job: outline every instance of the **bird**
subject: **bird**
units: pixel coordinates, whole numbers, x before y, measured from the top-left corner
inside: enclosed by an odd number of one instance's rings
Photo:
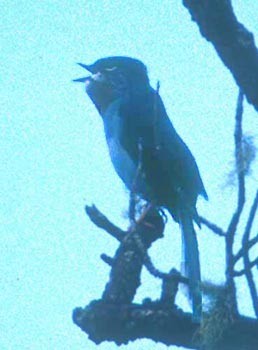
[[[124,56],[111,56],[98,59],[92,64],[87,65],[82,63],[77,63],[90,73],[86,77],[74,79],[75,82],[84,83],[86,92],[96,108],[103,121],[106,140],[111,160],[118,175],[129,190],[137,194],[141,198],[158,207],[167,209],[175,221],[180,225],[182,236],[184,272],[189,279],[189,292],[192,303],[192,319],[196,322],[200,322],[202,311],[201,277],[198,244],[193,222],[200,226],[200,221],[196,206],[198,195],[208,198],[199,170],[194,157],[188,147],[176,131],[167,113],[158,89],[152,87],[149,80],[147,68],[143,62],[135,58]]]

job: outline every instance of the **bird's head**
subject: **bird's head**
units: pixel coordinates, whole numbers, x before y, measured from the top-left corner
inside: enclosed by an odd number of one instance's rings
[[[80,63],[78,64],[92,74],[83,78],[76,79],[73,81],[78,82],[85,83],[86,91],[100,113],[100,114],[104,113],[107,107],[114,101],[121,97],[126,96],[132,91],[135,93],[146,90],[149,85],[149,81],[145,65],[140,61],[133,58],[121,56],[116,56],[112,57],[108,57],[97,60],[95,63],[88,65]]]

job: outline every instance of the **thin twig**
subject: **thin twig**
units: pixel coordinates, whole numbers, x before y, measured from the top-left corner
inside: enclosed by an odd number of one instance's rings
[[[227,240],[233,244],[234,236],[243,208],[245,201],[245,182],[243,162],[242,145],[242,126],[243,104],[243,93],[240,91],[239,93],[237,105],[235,131],[234,135],[235,141],[235,157],[237,174],[238,182],[238,201],[236,210],[232,217],[232,218],[227,231]]]
[[[114,259],[111,257],[103,253],[104,254],[100,254],[102,255],[100,256],[103,261],[108,265],[112,267],[114,263]]]
[[[97,208],[95,205],[91,205],[93,206],[87,206],[86,205],[85,210],[87,214],[93,223],[98,227],[103,229],[108,233],[119,241],[122,241],[125,236],[126,232],[122,230],[107,219],[107,217],[102,214]]]
[[[253,263],[250,262],[249,254],[249,250],[244,248],[243,253],[243,257],[245,274],[249,288],[250,293],[252,300],[254,310],[257,318],[258,318],[258,298],[257,289],[254,281],[252,272],[250,266],[252,265],[256,265],[258,262],[258,256]],[[257,208],[258,204],[258,192],[257,190],[256,196],[253,203],[247,223],[243,237],[242,242],[242,247],[246,247],[249,241],[250,233],[251,233],[251,229]]]
[[[257,189],[256,195],[254,199],[253,203],[251,207],[247,223],[245,230],[245,234],[249,236],[253,223],[258,206],[258,191]],[[246,250],[250,250],[258,241],[258,233],[256,236],[249,240],[241,243],[243,244],[241,248],[238,252],[234,257],[234,264],[236,264],[239,259],[243,256],[246,251]]]
[[[150,274],[157,278],[164,280],[168,280],[173,279],[181,283],[188,284],[189,282],[188,278],[185,277],[180,274],[177,270],[173,268],[170,273],[166,273],[162,272],[155,267],[151,260],[150,256],[149,256],[145,247],[139,235],[135,235],[135,239],[139,250],[142,255],[143,255],[144,259],[144,265]]]
[[[258,244],[258,233],[257,235],[248,241],[245,246],[242,246],[240,250],[239,250],[237,254],[235,254],[234,259],[234,264],[236,264],[237,263],[239,259],[241,259],[244,253],[245,249],[246,249],[250,250],[257,242]]]
[[[242,247],[246,246],[247,247],[249,243],[253,240],[249,240],[249,238],[251,231],[252,226],[255,216],[258,206],[258,190],[257,190],[253,203],[251,207],[247,223],[244,234],[245,238],[245,240],[243,240],[244,246]],[[258,240],[258,234],[255,238],[254,236],[254,240]]]
[[[205,218],[201,216],[199,216],[200,222],[200,223],[205,225],[207,227],[217,235],[223,237],[227,236],[226,235],[226,234],[220,227],[215,224],[211,222]]]
[[[131,222],[131,223],[135,221],[136,203],[136,195],[134,191],[134,188],[130,192],[129,209],[129,218]],[[134,187],[134,185],[132,186]]]
[[[248,271],[250,271],[254,266],[258,266],[258,256],[253,262],[249,261],[248,265],[246,265],[244,269],[240,270],[238,270],[234,271],[234,277],[239,277],[245,275],[249,274],[248,273]],[[257,299],[257,292],[255,295]],[[255,289],[256,291],[256,288]]]
[[[142,176],[142,153],[143,151],[142,138],[139,138],[138,143],[138,162],[137,167],[132,184],[131,190],[130,192],[129,211],[129,218],[132,225],[136,220],[136,214],[137,194],[137,190],[139,178]]]
[[[234,134],[235,146],[235,157],[237,174],[238,182],[238,199],[236,211],[233,215],[227,230],[226,237],[226,282],[231,294],[232,301],[232,305],[234,305],[235,311],[237,314],[237,309],[236,292],[234,280],[234,264],[233,245],[236,231],[242,211],[244,206],[245,200],[245,178],[242,163],[243,163],[242,146],[242,127],[243,105],[243,93],[240,89],[238,97],[235,120],[235,130]]]
[[[162,286],[162,288],[160,300],[161,302],[171,306],[174,305],[175,305],[175,301],[178,290],[179,280],[175,278],[171,278],[169,279],[163,279]],[[173,269],[171,269],[169,273],[171,277],[172,275],[177,276],[179,272],[177,270]]]

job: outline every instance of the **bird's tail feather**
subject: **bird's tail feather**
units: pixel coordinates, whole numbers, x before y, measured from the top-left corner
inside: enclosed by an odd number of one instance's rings
[[[202,310],[202,298],[200,285],[201,283],[201,278],[199,256],[198,244],[195,229],[194,231],[193,220],[191,214],[186,210],[182,210],[180,213],[180,225],[182,233],[182,264],[181,268],[184,275],[189,278],[189,293],[192,303],[193,317],[193,321],[200,322]]]

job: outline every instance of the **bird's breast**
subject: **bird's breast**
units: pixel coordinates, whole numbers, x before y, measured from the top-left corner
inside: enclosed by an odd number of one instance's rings
[[[107,140],[108,147],[111,160],[115,169],[117,173],[124,183],[129,190],[131,190],[133,186],[134,179],[136,175],[136,167],[134,163],[126,151],[121,145],[118,138],[114,137],[108,137]]]
[[[105,114],[103,118],[105,134],[109,152],[111,160],[115,169],[117,173],[124,183],[128,189],[131,189],[134,176],[136,171],[136,167],[134,163],[126,150],[122,147],[121,142],[121,137],[123,125],[122,123],[122,119],[119,114],[119,109],[120,105],[119,101],[116,101],[110,105]]]
[[[109,152],[112,163],[117,173],[124,183],[129,190],[137,190],[144,191],[145,186],[142,179],[137,178],[137,166],[126,149],[122,145],[121,138],[123,134],[123,130],[124,126],[122,117],[119,114],[119,106],[113,103],[107,111],[103,119],[104,123],[105,134]],[[133,187],[137,185],[137,189]]]

